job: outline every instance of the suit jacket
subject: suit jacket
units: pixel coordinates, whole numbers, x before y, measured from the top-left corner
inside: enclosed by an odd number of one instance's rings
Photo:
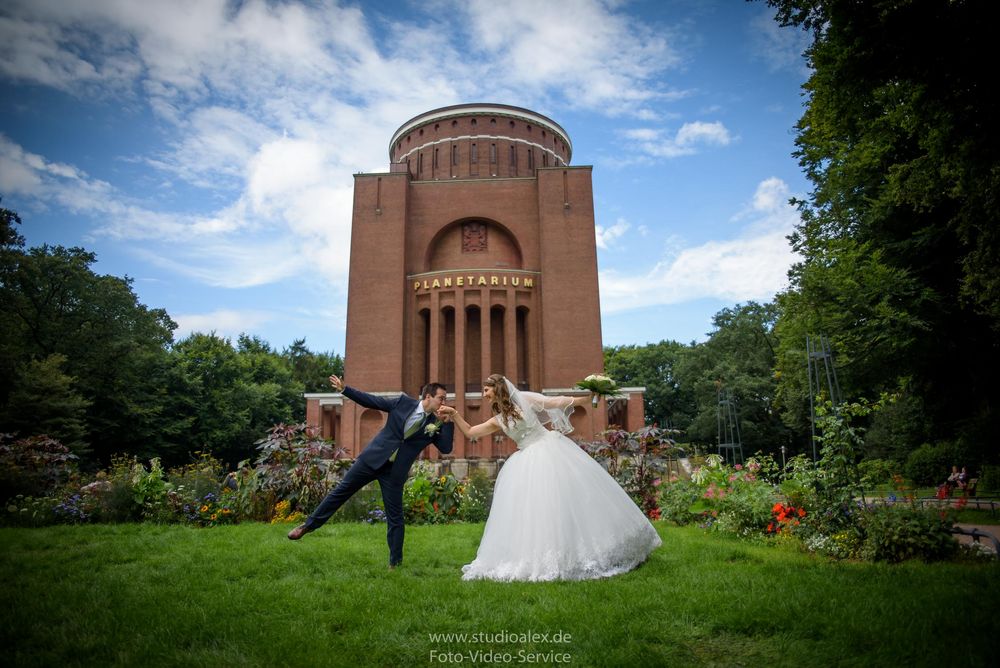
[[[418,400],[404,394],[396,398],[388,398],[369,394],[345,385],[342,394],[361,406],[385,412],[389,415],[383,429],[366,445],[358,458],[373,468],[378,468],[385,464],[393,452],[398,450],[393,469],[394,478],[397,471],[401,472],[404,480],[418,454],[426,447],[432,444],[443,454],[449,454],[453,448],[454,423],[441,423],[433,434],[428,434],[425,430],[427,425],[435,423],[436,419],[432,415],[427,420],[424,426],[409,438],[404,439],[405,422],[417,407]]]

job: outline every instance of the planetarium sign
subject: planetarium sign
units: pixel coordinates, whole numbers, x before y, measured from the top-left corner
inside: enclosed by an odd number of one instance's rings
[[[533,289],[538,274],[534,272],[508,272],[457,271],[436,273],[432,276],[428,275],[410,277],[412,287],[415,292],[452,288],[502,287],[512,287],[526,289]]]

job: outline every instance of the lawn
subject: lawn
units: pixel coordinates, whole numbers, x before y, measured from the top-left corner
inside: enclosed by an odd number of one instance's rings
[[[995,563],[904,564],[896,566],[831,562],[785,547],[746,543],[694,529],[657,525],[665,544],[638,571],[606,580],[577,583],[522,583],[462,582],[459,567],[473,558],[483,525],[408,526],[404,567],[389,573],[383,526],[335,523],[293,544],[284,537],[289,527],[249,524],[208,529],[134,524],[1,530],[3,593],[0,608],[0,659],[3,665],[281,666],[420,666],[461,663],[465,665],[552,665],[562,661],[577,666],[869,666],[994,665],[999,634],[1000,567]],[[465,640],[430,635],[465,633]],[[529,631],[549,637],[522,638]]]

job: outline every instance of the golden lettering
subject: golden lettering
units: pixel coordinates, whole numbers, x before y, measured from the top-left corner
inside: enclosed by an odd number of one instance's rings
[[[528,288],[534,288],[534,278],[515,275],[511,276],[505,275],[464,275],[446,276],[431,279],[415,280],[413,286],[414,291],[456,287],[488,286],[508,286]]]

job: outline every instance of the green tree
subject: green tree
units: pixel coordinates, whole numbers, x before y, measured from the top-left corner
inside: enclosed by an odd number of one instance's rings
[[[604,348],[605,371],[622,386],[645,386],[645,419],[647,423],[683,430],[688,428],[694,412],[693,396],[689,390],[681,386],[677,378],[676,369],[680,359],[688,349],[686,345],[673,341],[663,341],[643,346],[629,345]]]
[[[782,407],[793,424],[804,420],[804,335],[826,333],[833,341],[845,397],[874,396],[884,390],[900,393],[911,405],[926,411],[926,427],[935,438],[956,437],[979,448],[981,457],[997,458],[991,443],[1000,397],[995,379],[1000,368],[1000,226],[995,225],[1000,215],[1000,139],[992,127],[999,110],[985,64],[993,61],[993,35],[999,11],[997,4],[970,0],[769,0],[781,25],[805,28],[813,37],[806,55],[813,72],[806,84],[807,106],[797,126],[796,155],[814,187],[807,200],[798,202],[803,220],[792,240],[803,259],[793,270],[790,290],[780,298],[783,319],[777,328],[781,339]],[[920,442],[920,433],[898,433],[911,449]]]
[[[65,356],[64,372],[75,379],[75,390],[89,403],[86,418],[88,440],[96,456],[104,460],[114,452],[144,454],[178,446],[168,439],[180,429],[168,423],[177,417],[162,408],[163,378],[168,374],[166,348],[176,325],[162,309],[147,309],[132,292],[131,279],[97,274],[90,268],[96,257],[83,249],[44,245],[26,250],[19,236],[10,232],[13,216],[4,213],[4,245],[0,250],[0,406],[6,405],[16,385],[19,366],[57,354]]]
[[[86,420],[86,410],[90,403],[73,388],[75,380],[60,370],[66,361],[66,357],[58,353],[41,360],[31,361],[18,367],[8,401],[3,413],[4,429],[17,433],[23,437],[45,435],[58,440],[79,458],[88,452]]]
[[[776,359],[777,339],[773,330],[778,313],[776,304],[749,303],[721,310],[713,318],[713,329],[707,342],[694,346],[683,358],[677,372],[681,383],[693,394],[697,407],[687,433],[691,441],[715,445],[718,441],[718,405],[721,391],[728,390],[737,404],[740,431],[745,454],[760,450],[771,452],[788,443],[790,435],[774,407],[777,380],[774,369]]]
[[[13,226],[21,224],[21,219],[17,213],[8,209],[0,207],[0,249],[9,249],[20,248],[24,246],[25,240]]]
[[[182,378],[188,413],[192,419],[188,440],[189,449],[208,452],[233,464],[254,454],[254,444],[273,424],[292,421],[294,405],[302,403],[301,387],[291,379],[291,373],[279,355],[275,354],[266,343],[257,338],[243,335],[239,338],[239,348],[234,348],[230,341],[214,334],[195,333],[176,344],[171,352]]]
[[[331,374],[343,376],[344,361],[342,356],[330,352],[324,353],[313,353],[306,345],[305,338],[293,341],[292,345],[284,350],[282,354],[291,365],[293,378],[304,386],[304,392],[320,392],[329,391],[330,387],[328,379]]]

